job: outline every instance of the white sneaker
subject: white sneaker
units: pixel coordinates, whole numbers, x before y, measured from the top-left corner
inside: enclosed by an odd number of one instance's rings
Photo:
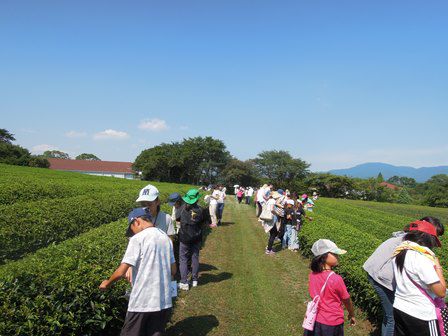
[[[179,289],[186,291],[190,290],[189,289],[189,287],[188,283],[179,283]]]
[[[198,281],[194,280],[192,283],[192,287],[197,287],[198,285]]]

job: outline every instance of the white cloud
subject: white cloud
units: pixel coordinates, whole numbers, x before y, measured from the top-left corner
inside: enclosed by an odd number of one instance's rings
[[[87,133],[83,132],[79,132],[71,130],[71,131],[65,133],[65,136],[69,138],[77,138],[86,137],[87,135]]]
[[[41,154],[46,151],[49,150],[59,150],[57,146],[46,144],[39,144],[41,145],[36,145],[32,147],[31,152],[34,154]]]
[[[120,140],[128,138],[129,136],[126,132],[113,130],[111,129],[107,129],[105,130],[97,133],[93,135],[94,140],[111,139],[116,139]]]
[[[163,131],[168,129],[169,127],[166,122],[165,120],[157,119],[159,118],[155,118],[153,119],[148,119],[141,121],[138,127],[139,129],[151,131]]]

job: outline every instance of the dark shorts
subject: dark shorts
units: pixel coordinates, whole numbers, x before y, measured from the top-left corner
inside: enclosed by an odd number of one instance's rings
[[[320,322],[315,322],[314,329],[313,331],[304,330],[304,336],[343,336],[344,334],[344,325],[343,323],[339,325],[333,326],[331,326],[319,323]]]
[[[120,334],[120,336],[161,336],[165,331],[166,326],[171,312],[171,308],[155,312],[127,312],[124,324]]]
[[[395,308],[393,309],[395,324],[395,335],[400,336],[436,336],[440,335],[440,333],[438,325],[437,320],[427,321],[421,320],[405,313]]]

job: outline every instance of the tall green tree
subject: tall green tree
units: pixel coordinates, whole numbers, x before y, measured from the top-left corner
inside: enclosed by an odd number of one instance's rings
[[[97,161],[101,161],[101,159],[96,156],[97,155],[87,153],[83,153],[79,155],[74,159],[79,160]]]
[[[244,186],[258,186],[259,180],[256,169],[252,161],[242,161],[235,158],[232,158],[221,172],[220,181],[227,186],[231,186],[236,184]]]
[[[4,129],[0,129],[0,142],[9,143],[7,144],[12,144],[12,142],[16,140],[13,134],[11,134],[8,130]]]
[[[423,184],[424,193],[424,197],[423,201],[425,205],[433,206],[438,207],[448,207],[448,175],[442,174],[438,174],[440,175],[435,175],[431,177],[428,181]]]
[[[384,178],[381,172],[380,172],[377,177],[377,182],[380,183],[384,182]]]
[[[3,163],[15,165],[27,166],[31,156],[30,152],[26,149],[20,146],[12,144],[8,142],[0,141],[0,163]]]
[[[298,158],[294,158],[286,151],[270,150],[272,151],[262,151],[253,161],[257,169],[260,176],[267,179],[274,184],[275,188],[279,187],[282,188],[297,188],[298,182],[303,181],[309,172],[308,169],[310,165],[306,162]]]
[[[386,181],[388,182],[395,185],[404,187],[415,188],[417,185],[416,179],[407,177],[399,176],[393,176]]]
[[[48,158],[53,158],[66,159],[70,159],[70,157],[67,153],[57,150],[46,150],[42,155],[43,157]]]

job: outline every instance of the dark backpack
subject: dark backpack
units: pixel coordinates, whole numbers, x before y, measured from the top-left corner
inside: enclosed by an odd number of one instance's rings
[[[181,224],[179,232],[179,240],[183,243],[189,244],[198,242],[202,240],[202,227],[204,219],[203,213],[203,209],[196,205],[192,207],[185,206],[181,211],[180,220]]]

